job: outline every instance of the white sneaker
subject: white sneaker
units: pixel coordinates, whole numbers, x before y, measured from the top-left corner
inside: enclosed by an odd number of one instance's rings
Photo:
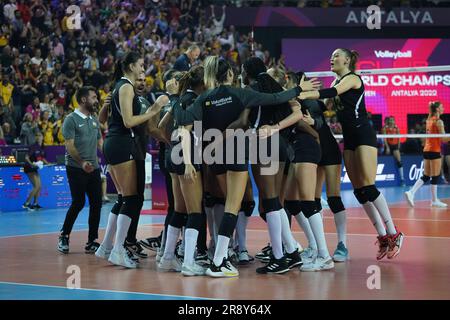
[[[185,276],[201,276],[205,275],[205,273],[206,269],[194,262],[192,265],[188,265],[184,263],[183,264],[181,269],[181,273]]]
[[[300,254],[303,264],[307,264],[312,262],[317,256],[318,252],[316,249],[312,249],[311,247],[308,247],[301,251]]]
[[[99,258],[108,260],[109,257],[111,253],[111,250],[106,249],[103,245],[100,245],[96,251],[95,254],[95,256]]]
[[[319,271],[332,269],[334,268],[334,264],[333,259],[329,256],[325,258],[322,257],[318,257],[315,259],[310,263],[304,264],[300,267],[300,271],[306,272]]]
[[[157,249],[156,262],[159,263],[164,253],[165,248],[163,247],[161,247]]]
[[[447,204],[443,202],[438,199],[436,200],[438,201],[432,201],[431,203],[431,207],[443,208],[447,208],[448,206]]]
[[[137,268],[137,263],[130,256],[128,251],[123,247],[122,246],[119,250],[115,250],[113,249],[110,254],[108,261],[115,265],[122,266],[128,268],[133,268],[131,269]]]
[[[254,261],[254,258],[250,256],[247,250],[242,250],[244,251],[240,251],[238,255],[238,264],[240,265],[244,265],[248,264],[252,261]]]
[[[180,261],[175,257],[171,259],[167,259],[163,256],[160,261],[157,267],[163,271],[172,271],[179,272],[183,269],[182,268]]]
[[[224,258],[222,263],[220,266],[216,266],[213,261],[210,266],[206,271],[206,275],[217,278],[222,277],[235,277],[239,276],[239,273],[237,269],[232,265],[230,261],[225,258]]]
[[[407,191],[403,194],[405,194],[406,199],[408,203],[411,207],[414,207],[414,195],[410,192],[412,191]]]

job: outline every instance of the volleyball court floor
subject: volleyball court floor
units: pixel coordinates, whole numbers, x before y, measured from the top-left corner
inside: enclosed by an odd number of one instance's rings
[[[84,245],[87,239],[87,208],[83,209],[75,225],[70,240],[70,255],[61,255],[56,249],[58,235],[64,219],[66,210],[60,209],[31,212],[23,211],[0,213],[0,299],[58,299],[62,300],[131,299],[332,299],[450,299],[450,209],[430,208],[428,198],[431,192],[428,185],[417,192],[415,208],[410,208],[404,200],[403,193],[408,187],[398,187],[381,189],[388,201],[397,226],[406,236],[400,255],[394,260],[376,261],[376,235],[370,222],[354,198],[352,191],[343,191],[342,198],[348,209],[348,230],[347,243],[351,261],[335,264],[335,270],[309,273],[301,272],[297,269],[283,275],[257,275],[255,269],[262,264],[257,261],[245,267],[239,267],[240,276],[236,278],[216,279],[205,277],[184,277],[178,273],[164,273],[156,271],[155,252],[149,251],[149,259],[141,259],[140,269],[128,270],[111,265],[106,261],[84,253]],[[250,218],[247,233],[248,251],[253,255],[268,243],[268,235],[265,223],[256,215]],[[165,217],[161,215],[141,215],[138,239],[155,236],[160,233]],[[324,214],[325,233],[331,255],[336,247],[336,233],[332,213],[326,208]],[[80,289],[67,289],[67,283],[72,274],[69,266],[79,266],[81,280]],[[440,199],[450,205],[450,186],[440,185],[438,189]],[[105,205],[102,210],[100,240],[102,239],[111,205]],[[306,241],[296,222],[292,221],[295,238],[305,247]],[[372,270],[379,270],[380,287],[369,289],[368,282],[374,284]]]

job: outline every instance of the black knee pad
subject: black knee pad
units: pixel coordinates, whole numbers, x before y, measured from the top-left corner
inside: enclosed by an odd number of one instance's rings
[[[368,201],[367,197],[364,193],[362,188],[358,188],[360,189],[354,189],[354,194],[360,204],[364,204]]]
[[[328,197],[328,203],[331,210],[334,214],[345,210],[345,207],[342,201],[341,197]]]
[[[398,159],[395,159],[396,165],[399,169],[400,168],[402,167],[402,162],[397,160]]]
[[[171,220],[168,224],[176,228],[181,228],[187,225],[187,213],[182,213],[175,211],[173,215],[172,216]]]
[[[421,181],[422,179],[424,183],[427,183],[430,179],[430,177],[425,175],[424,175],[421,177]]]
[[[281,209],[282,208],[281,204],[279,200],[279,197],[275,197],[275,198],[266,199],[262,199],[262,202],[263,212],[266,214],[270,212],[277,211]]]
[[[301,211],[302,210],[301,205],[301,201],[297,200],[285,200],[284,203],[284,207],[287,212],[292,216],[294,216],[298,215]]]
[[[253,200],[251,201],[243,201],[241,204],[240,212],[241,211],[243,211],[245,215],[245,216],[250,217],[252,214],[255,206],[255,202]]]
[[[207,208],[212,208],[214,206],[215,202],[215,198],[208,192],[207,191],[204,195],[204,206]]]
[[[301,210],[306,218],[309,218],[315,214],[319,212],[321,212],[317,209],[316,202],[314,201],[300,201],[301,206]]]
[[[118,194],[118,197],[114,205],[111,210],[111,213],[118,215],[122,206],[123,202],[122,195],[120,194]]]
[[[319,211],[320,211],[322,210],[321,199],[322,198],[315,198],[316,206]]]
[[[187,218],[186,229],[194,229],[198,231],[200,231],[202,228],[204,222],[203,215],[202,213],[190,213]]]
[[[226,205],[225,204],[225,198],[218,197],[214,197],[214,204]]]
[[[368,201],[372,202],[376,200],[380,194],[379,190],[377,189],[375,185],[368,185],[370,186],[365,186],[362,188],[365,195]]]
[[[435,176],[431,177],[431,185],[437,185],[439,181],[440,176]]]
[[[264,212],[260,212],[259,214],[262,219],[266,222],[267,222],[266,213]]]
[[[123,202],[123,204],[121,207],[119,214],[123,214],[131,218],[132,220],[139,216],[140,212],[140,200],[138,195],[135,195],[131,196],[126,196],[122,198]]]
[[[238,218],[237,215],[231,213],[225,212],[219,229],[218,235],[221,235],[230,238],[232,235],[235,229]]]

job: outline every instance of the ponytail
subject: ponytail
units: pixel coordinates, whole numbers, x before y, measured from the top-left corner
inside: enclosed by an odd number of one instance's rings
[[[141,56],[138,52],[130,51],[124,56],[122,60],[120,59],[117,61],[115,70],[114,74],[114,78],[116,82],[117,81],[123,76],[126,71],[130,71],[130,70],[129,66],[136,63],[140,58],[141,60]]]
[[[204,68],[201,66],[195,66],[191,68],[189,72],[187,72],[183,75],[179,81],[180,95],[183,95],[189,89],[193,90],[204,84]]]
[[[217,56],[208,56],[205,61],[204,68],[204,82],[207,88],[208,89],[212,89],[216,88],[219,84],[224,82],[227,80],[227,76],[228,72],[231,68],[230,64],[226,60],[222,59]]]
[[[351,50],[344,48],[339,49],[344,52],[347,57],[351,59],[350,60],[349,67],[350,71],[355,72],[357,63],[359,58],[359,54],[358,52],[354,50]]]
[[[123,74],[122,61],[120,58],[116,63],[115,67],[114,76],[114,81],[116,82],[120,80],[121,77],[122,79],[124,72]]]
[[[440,107],[441,103],[440,101],[431,101],[429,104],[429,114],[428,118],[435,116],[439,107]]]

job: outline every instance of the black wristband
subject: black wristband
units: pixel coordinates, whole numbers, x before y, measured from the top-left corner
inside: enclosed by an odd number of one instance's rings
[[[319,99],[328,98],[332,98],[337,96],[338,95],[337,91],[338,90],[335,87],[324,89],[319,90]]]

